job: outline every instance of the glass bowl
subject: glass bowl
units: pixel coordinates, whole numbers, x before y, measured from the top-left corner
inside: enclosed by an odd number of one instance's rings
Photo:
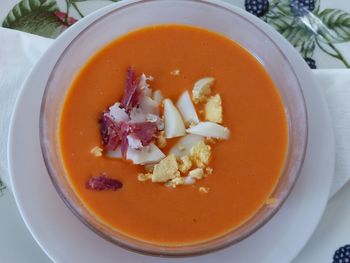
[[[67,47],[59,58],[49,77],[42,102],[40,121],[40,138],[43,155],[48,172],[57,191],[65,203],[78,218],[93,231],[108,240],[122,247],[141,253],[159,256],[184,256],[199,255],[217,250],[239,242],[256,231],[268,221],[279,210],[291,191],[298,177],[305,155],[307,140],[307,113],[302,91],[295,73],[283,51],[275,41],[260,28],[255,18],[239,9],[217,1],[187,0],[145,0],[143,1],[126,1],[110,6],[111,10],[91,23],[77,35]],[[66,94],[73,80],[78,72],[91,56],[111,41],[135,29],[156,24],[170,24],[170,23],[191,25],[217,32],[237,42],[255,56],[258,61],[264,66],[272,78],[282,98],[288,122],[288,130],[289,142],[285,164],[282,173],[271,197],[276,198],[277,204],[263,205],[250,219],[240,226],[226,234],[210,240],[190,245],[179,246],[157,245],[129,237],[107,226],[88,211],[71,187],[66,175],[64,165],[60,154],[58,130],[60,114]]]

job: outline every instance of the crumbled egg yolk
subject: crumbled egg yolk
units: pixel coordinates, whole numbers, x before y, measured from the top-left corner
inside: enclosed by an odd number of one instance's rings
[[[209,191],[209,187],[199,187],[199,192],[201,193],[205,193],[206,195]]]
[[[167,141],[165,136],[165,132],[163,131],[162,130],[159,134],[158,138],[157,139],[157,144],[159,148],[165,148],[167,145]]]
[[[206,167],[209,161],[211,153],[211,147],[203,142],[205,141],[200,141],[194,146],[190,149],[190,155],[181,156],[177,161],[176,157],[172,154],[168,156],[154,166],[153,172],[151,175],[152,182],[163,182],[167,186],[175,188],[179,185],[188,184],[193,184],[196,180],[200,180],[213,172],[213,169],[209,167]],[[147,174],[139,174],[138,179],[141,181],[145,181],[150,178],[149,173]],[[188,175],[181,177],[180,172],[185,175],[188,171]],[[196,168],[190,171],[189,171],[194,164]]]
[[[165,183],[166,186],[170,187],[175,188],[179,185],[183,185],[185,182],[185,178],[183,177],[176,177],[172,179]]]
[[[190,149],[190,154],[192,162],[198,167],[201,168],[205,167],[209,162],[209,161],[211,154],[211,146],[204,143],[204,141],[200,141],[200,142]]]
[[[169,73],[174,76],[179,76],[180,74],[180,70],[178,69],[174,69],[176,70],[173,70]]]
[[[166,157],[157,164],[154,167],[153,173],[152,176],[152,182],[167,182],[167,181],[180,176],[180,172],[178,170],[178,164],[176,158],[173,154],[171,154]]]
[[[213,172],[213,168],[209,167],[206,167],[205,169],[206,173],[206,177],[208,175],[211,175]]]
[[[138,181],[143,182],[144,182],[151,179],[152,178],[152,174],[150,173],[144,173],[146,174],[142,173],[139,173],[137,177],[138,179]]]
[[[206,104],[205,105],[205,119],[212,122],[218,123],[222,123],[223,119],[223,115],[222,104],[221,96],[218,94],[214,95],[216,96],[212,96],[208,99]]]
[[[192,167],[192,162],[189,157],[189,156],[186,155],[186,156],[181,157],[179,161],[180,162],[179,167],[180,172],[185,173]]]
[[[101,153],[103,153],[103,149],[97,146],[93,147],[90,151],[90,153],[94,155],[96,157],[100,157],[104,154]]]
[[[189,176],[198,180],[202,179],[204,176],[204,172],[202,168],[197,168],[192,170],[191,170],[188,175]]]

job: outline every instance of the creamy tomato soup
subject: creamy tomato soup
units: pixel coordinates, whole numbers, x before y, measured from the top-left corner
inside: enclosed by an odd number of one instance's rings
[[[272,192],[280,176],[286,156],[288,137],[287,121],[282,102],[274,83],[262,65],[246,50],[231,40],[218,34],[197,28],[179,25],[160,25],[137,30],[115,40],[97,52],[80,71],[73,83],[66,97],[60,121],[60,149],[68,177],[74,189],[89,211],[106,224],[129,236],[152,243],[178,245],[200,242],[223,234],[239,226],[252,216],[267,200]],[[140,74],[144,73],[154,78],[150,83],[152,90],[160,90],[164,97],[176,102],[180,95],[186,90],[192,95],[194,83],[203,78],[209,76],[215,79],[212,90],[221,96],[223,120],[219,123],[230,131],[229,139],[217,140],[211,145],[211,157],[207,166],[211,168],[211,174],[192,184],[168,188],[165,184],[148,180],[140,181],[137,175],[145,172],[145,167],[121,158],[117,159],[106,156],[104,148],[102,156],[90,153],[95,146],[104,147],[99,124],[101,113],[123,97],[127,72],[131,66]],[[117,189],[98,191],[86,186],[91,176],[97,176],[102,174],[123,184]],[[166,155],[179,138],[167,139],[167,146],[161,149]],[[200,120],[204,120],[204,105],[194,104]]]

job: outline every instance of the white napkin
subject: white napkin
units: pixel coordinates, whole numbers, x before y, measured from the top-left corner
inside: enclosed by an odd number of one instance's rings
[[[53,40],[13,30],[2,28],[0,26],[0,109],[0,177],[7,186],[9,186],[7,147],[10,118],[14,109],[14,105],[22,84],[25,79],[34,65],[41,56],[44,51],[49,47]]]
[[[323,69],[321,70],[313,70],[314,74],[326,98],[332,119],[334,133],[335,135],[336,152],[335,169],[335,174],[333,180],[330,198],[346,184],[350,179],[350,69]]]
[[[13,111],[16,98],[20,90],[21,85],[35,63],[54,40],[44,38],[21,32],[0,28],[0,41],[1,45],[0,52],[0,176],[4,182],[8,185],[7,149],[8,133],[10,118]],[[336,139],[336,164],[335,175],[330,197],[334,195],[346,182],[350,180],[350,86],[350,70],[334,69],[328,70],[314,70],[314,74],[319,81],[321,87],[326,97],[332,116]]]

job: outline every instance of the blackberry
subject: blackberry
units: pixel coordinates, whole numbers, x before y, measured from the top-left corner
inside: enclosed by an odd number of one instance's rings
[[[314,59],[310,58],[306,58],[304,59],[311,69],[315,69],[317,68],[316,63],[316,61]]]
[[[245,0],[245,10],[258,17],[260,17],[264,15],[268,12],[269,8],[269,1],[267,0]]]
[[[289,5],[293,14],[296,16],[301,17],[299,16],[304,16],[315,9],[315,0],[289,0]]]
[[[333,258],[333,263],[350,263],[350,245],[346,245],[346,246],[341,247],[337,250],[335,252]]]

